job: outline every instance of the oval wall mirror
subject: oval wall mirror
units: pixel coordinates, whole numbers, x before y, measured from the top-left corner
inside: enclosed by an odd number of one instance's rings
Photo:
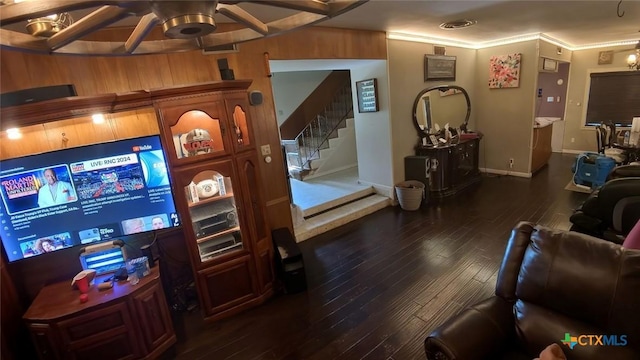
[[[450,127],[460,127],[465,129],[469,120],[471,109],[470,100],[468,94],[464,88],[454,85],[441,85],[427,88],[421,91],[416,98],[413,105],[413,118],[414,126],[420,138],[424,137],[434,132],[435,124],[442,128],[448,123]]]

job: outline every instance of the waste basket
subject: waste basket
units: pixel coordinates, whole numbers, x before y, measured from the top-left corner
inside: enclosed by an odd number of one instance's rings
[[[395,186],[396,194],[401,207],[404,210],[408,210],[413,211],[419,209],[423,198],[425,197],[425,186],[422,182],[414,180],[409,180],[400,183]]]

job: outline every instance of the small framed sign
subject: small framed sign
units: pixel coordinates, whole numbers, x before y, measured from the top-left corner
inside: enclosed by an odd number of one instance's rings
[[[553,72],[557,71],[558,63],[558,61],[546,58],[543,58],[543,70],[549,71],[553,71]]]
[[[377,81],[374,77],[374,79],[369,79],[356,82],[357,95],[358,105],[358,109],[360,113],[371,112],[375,112],[379,111],[379,106],[377,100]]]

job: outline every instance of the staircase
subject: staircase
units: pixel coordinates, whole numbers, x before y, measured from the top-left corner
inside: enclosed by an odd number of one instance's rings
[[[328,139],[328,142],[318,151],[310,150],[306,147],[298,145],[296,141],[283,141],[287,154],[287,161],[289,165],[289,170],[293,177],[299,180],[307,180],[357,166],[357,159],[355,141],[355,127],[353,118],[349,118],[344,120],[344,126],[337,129],[336,136]],[[309,160],[305,166],[302,161],[305,157]]]
[[[316,115],[293,140],[282,139],[281,141],[285,148],[288,167],[292,177],[299,180],[328,173],[357,165],[355,158],[355,135],[353,115],[353,104],[350,79],[333,95],[332,99],[321,112]],[[341,155],[348,153],[353,155],[353,161],[330,161],[331,157],[342,145]]]

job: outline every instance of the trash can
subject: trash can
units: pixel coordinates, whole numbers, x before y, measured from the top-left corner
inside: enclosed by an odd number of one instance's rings
[[[412,211],[418,210],[425,195],[425,186],[422,182],[415,180],[409,180],[400,183],[395,186],[395,189],[398,200],[402,209]]]

